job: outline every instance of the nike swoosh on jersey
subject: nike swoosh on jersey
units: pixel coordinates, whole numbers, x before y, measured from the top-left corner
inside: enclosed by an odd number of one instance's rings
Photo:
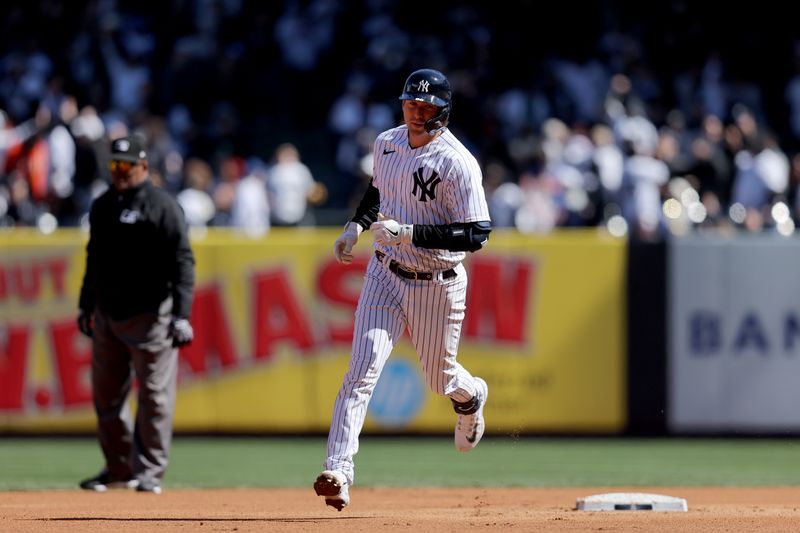
[[[396,150],[390,150],[384,149],[383,151],[383,155],[385,155],[396,152]]]

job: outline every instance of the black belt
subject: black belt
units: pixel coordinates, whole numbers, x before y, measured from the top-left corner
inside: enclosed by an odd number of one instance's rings
[[[401,277],[408,279],[430,281],[434,279],[436,273],[430,272],[422,272],[412,271],[405,268],[399,263],[394,260],[390,260],[389,265],[388,264],[389,270]],[[441,279],[449,279],[457,276],[455,269],[449,269],[441,271]],[[386,257],[384,253],[378,250],[375,250],[375,254],[379,261],[383,262]]]

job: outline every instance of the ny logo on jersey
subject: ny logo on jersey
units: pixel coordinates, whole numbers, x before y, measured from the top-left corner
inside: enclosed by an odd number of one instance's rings
[[[419,200],[426,203],[428,198],[435,199],[435,187],[442,181],[435,169],[432,173],[429,179],[425,180],[423,176],[423,167],[421,167],[413,173],[414,182],[414,186],[411,194],[416,197],[419,188]]]
[[[428,92],[429,88],[429,82],[426,80],[421,80],[418,84],[418,91],[421,92]]]

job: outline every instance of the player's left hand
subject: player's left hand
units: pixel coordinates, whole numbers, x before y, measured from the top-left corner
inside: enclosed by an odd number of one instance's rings
[[[353,260],[353,254],[352,249],[357,242],[360,234],[364,230],[360,224],[353,222],[349,222],[345,225],[345,229],[336,241],[334,245],[334,255],[338,262],[344,264],[351,264]]]
[[[189,321],[184,318],[179,318],[175,317],[170,324],[170,333],[173,339],[172,344],[175,347],[181,347],[189,345],[193,340],[193,329]]]
[[[378,221],[373,223],[370,228],[374,233],[374,242],[383,245],[395,246],[402,244],[411,244],[413,236],[413,225],[407,224],[401,224],[394,220],[386,218],[383,214],[378,213]]]

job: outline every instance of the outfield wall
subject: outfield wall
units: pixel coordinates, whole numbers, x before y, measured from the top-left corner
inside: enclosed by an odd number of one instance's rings
[[[675,433],[694,432],[800,433],[800,247],[797,240],[774,235],[742,236],[735,239],[718,236],[700,235],[678,240],[671,246],[668,263],[668,429]]]
[[[331,246],[339,230],[315,229],[276,230],[258,241],[220,229],[192,239],[197,261],[197,286],[192,318],[196,341],[181,353],[176,430],[212,432],[326,432],[333,401],[348,362],[354,310],[364,268],[371,255],[370,239],[361,239],[353,265],[340,265],[332,259]],[[495,433],[553,432],[620,433],[626,428],[626,243],[589,229],[536,237],[496,230],[489,247],[466,261],[470,283],[459,360],[473,372],[486,378],[491,387],[487,431]],[[89,379],[90,342],[77,331],[75,319],[87,235],[66,229],[48,237],[22,231],[0,234],[0,432],[90,432],[94,426]],[[371,402],[365,429],[372,431],[452,432],[453,413],[449,402],[427,391],[407,336],[397,346]]]

